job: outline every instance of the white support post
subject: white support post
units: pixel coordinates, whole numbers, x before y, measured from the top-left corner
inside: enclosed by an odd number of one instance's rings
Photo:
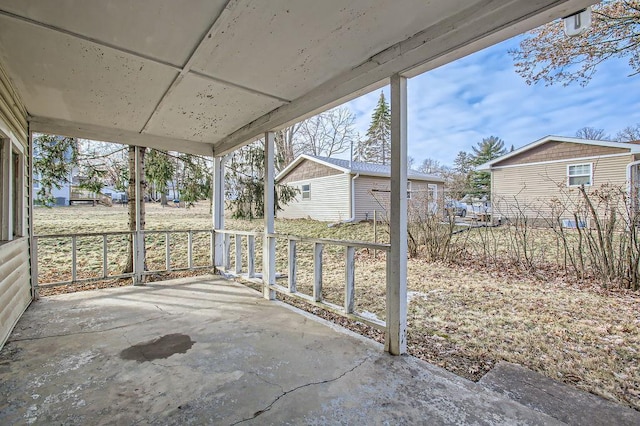
[[[275,284],[275,254],[276,242],[274,237],[268,236],[274,233],[275,229],[274,225],[275,213],[275,190],[274,185],[275,171],[274,156],[275,144],[275,136],[274,132],[265,132],[265,157],[264,198],[264,227],[263,256],[263,297],[269,300],[275,300],[275,292],[268,287]]]
[[[320,243],[314,243],[314,255],[313,259],[314,269],[313,297],[314,301],[318,302],[322,301],[322,290],[323,268],[322,261],[324,244]]]
[[[224,235],[214,231],[224,229],[224,166],[222,157],[214,157],[213,172],[213,207],[212,211],[213,215],[213,226],[214,232],[212,250],[213,266],[223,266],[223,253]]]
[[[134,286],[143,285],[145,253],[145,242],[144,233],[142,229],[142,222],[141,212],[144,194],[142,185],[143,177],[142,159],[141,150],[146,148],[135,146],[135,206],[136,214],[135,219],[136,229],[134,237],[134,257],[133,261],[134,271]]]
[[[387,268],[386,325],[385,350],[393,355],[401,355],[406,353],[407,348],[406,339],[407,317],[407,85],[406,78],[397,74],[392,76],[390,81],[391,93],[391,158],[390,225],[390,251],[388,255]]]
[[[344,305],[345,313],[350,314],[354,312],[355,302],[355,248],[348,245],[345,249],[345,286]]]
[[[296,240],[290,239],[288,242],[288,289],[291,294],[297,292],[297,253]]]

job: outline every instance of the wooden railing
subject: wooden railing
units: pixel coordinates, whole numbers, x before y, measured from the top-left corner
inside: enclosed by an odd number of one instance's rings
[[[362,322],[378,329],[384,330],[386,325],[384,321],[362,316],[355,309],[355,255],[356,249],[366,249],[371,251],[390,252],[390,245],[366,242],[329,239],[322,239],[279,234],[268,234],[267,237],[287,241],[288,260],[287,273],[279,275],[287,279],[287,286],[276,283],[269,286],[270,290],[301,300],[318,307],[345,317]],[[224,235],[223,242],[223,252],[221,269],[228,275],[250,279],[255,279],[255,238],[262,238],[264,234],[257,232],[236,231],[230,230],[216,230],[215,232]],[[323,287],[323,272],[324,266],[323,255],[326,246],[335,246],[344,247],[345,267],[343,302],[342,307],[323,299],[322,293]],[[301,293],[298,288],[298,270],[297,266],[298,246],[302,243],[313,244],[313,285],[311,294]],[[232,256],[231,244],[234,240],[234,255]],[[389,265],[387,260],[386,272],[389,273]],[[243,236],[247,243],[243,245]],[[246,250],[246,258],[242,255]],[[246,262],[247,268],[243,268]]]
[[[207,269],[213,268],[213,248],[214,234],[213,230],[149,230],[141,232],[143,241],[146,236],[165,235],[165,261],[164,268],[150,270],[136,271],[136,265],[145,265],[144,259],[140,262],[133,262],[134,271],[129,273],[110,272],[110,266],[114,266],[113,262],[109,263],[109,240],[119,236],[124,237],[125,241],[121,238],[117,243],[111,242],[113,244],[129,244],[128,239],[135,237],[136,232],[132,231],[97,233],[83,233],[39,235],[33,237],[33,257],[32,262],[33,266],[32,271],[37,287],[42,288],[65,285],[69,285],[113,279],[135,278],[162,272]],[[57,247],[65,246],[65,241],[70,244],[69,258],[70,262],[70,273],[65,274],[71,278],[47,282],[40,282],[39,278],[43,271],[38,269],[41,268],[42,242],[51,240],[58,241],[54,243]],[[101,253],[101,264],[99,269],[95,267],[84,272],[91,273],[91,277],[78,277],[78,241],[82,239],[103,239],[100,249]],[[172,266],[171,237],[177,234],[187,234],[187,267]],[[194,234],[205,233],[210,241],[210,250],[207,265],[195,266],[193,259],[193,242]],[[42,265],[49,268],[58,267],[61,261],[60,254],[61,250],[57,250],[56,264]],[[138,239],[134,238],[134,244]],[[92,252],[96,252],[94,247]]]
[[[176,271],[210,269],[215,267],[228,276],[239,277],[261,283],[257,270],[264,272],[262,265],[256,266],[256,240],[263,241],[264,234],[259,232],[224,230],[146,230],[136,239],[136,232],[128,231],[100,233],[85,233],[42,235],[33,237],[34,251],[33,272],[37,286],[41,288],[115,279],[131,278],[135,280],[146,275]],[[269,290],[295,298],[342,316],[362,322],[378,329],[384,330],[386,322],[361,315],[355,309],[356,268],[355,255],[357,249],[365,249],[375,252],[390,252],[390,245],[376,243],[313,238],[279,234],[268,234],[267,238],[287,242],[287,272],[279,277],[288,279],[286,286],[276,283],[269,285]],[[136,271],[136,265],[144,265],[145,261],[133,262],[134,271],[130,273],[111,272],[109,258],[111,239],[121,237],[118,244],[129,244],[129,239],[133,238],[134,244],[138,241],[144,241],[145,246],[150,246],[145,239],[164,235],[164,266],[150,270]],[[38,283],[38,260],[42,242],[51,240],[57,240],[56,246],[63,246],[65,240],[70,243],[70,262],[71,266],[70,279]],[[336,246],[344,248],[345,273],[344,277],[342,307],[323,299],[323,273],[324,267],[323,254],[327,246]],[[78,241],[84,238],[101,239],[101,264],[99,268],[93,268],[91,277],[78,277]],[[313,274],[311,294],[304,294],[298,290],[298,245],[304,243],[313,245]],[[203,233],[208,235],[210,248],[206,265],[195,265],[194,260],[194,236]],[[175,267],[172,260],[172,243],[178,234],[187,234],[186,253],[187,262],[186,266]],[[223,252],[216,256],[216,241]],[[389,264],[387,260],[386,272],[389,273]],[[140,252],[134,246],[134,253]],[[92,253],[97,250],[94,246]]]

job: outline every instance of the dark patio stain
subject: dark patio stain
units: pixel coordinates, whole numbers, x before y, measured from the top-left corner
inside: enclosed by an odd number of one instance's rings
[[[169,334],[150,341],[137,344],[121,351],[120,358],[126,360],[134,360],[140,362],[150,361],[158,359],[165,359],[177,353],[185,353],[192,347],[195,342],[191,340],[190,336],[183,334],[177,333],[175,334]]]

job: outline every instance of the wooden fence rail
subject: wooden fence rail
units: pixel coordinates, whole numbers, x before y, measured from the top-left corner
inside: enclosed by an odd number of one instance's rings
[[[390,252],[389,244],[305,237],[281,234],[265,234],[260,232],[204,229],[206,230],[149,230],[141,231],[141,241],[145,241],[145,236],[164,235],[164,268],[126,273],[110,273],[108,260],[110,244],[109,237],[124,236],[131,239],[137,236],[135,231],[41,235],[33,237],[35,259],[43,259],[38,254],[42,241],[54,239],[71,241],[71,279],[53,282],[39,283],[36,275],[35,283],[41,288],[90,282],[110,279],[135,278],[138,274],[142,276],[164,272],[207,269],[216,268],[226,275],[242,277],[262,284],[263,270],[259,278],[256,272],[256,238],[270,238],[287,242],[288,263],[287,268],[287,285],[283,286],[277,283],[270,285],[269,290],[303,300],[315,306],[384,330],[386,322],[359,315],[355,310],[356,263],[355,254],[357,249],[366,249],[374,251]],[[322,299],[324,262],[323,255],[327,246],[344,247],[345,266],[343,302],[341,307]],[[102,263],[99,268],[99,275],[88,278],[78,277],[78,249],[78,238],[101,237]],[[298,287],[298,247],[300,243],[313,244],[313,280],[312,295],[300,293]],[[198,234],[207,234],[210,241],[210,256],[206,265],[195,266],[193,254],[194,236]],[[175,267],[172,262],[172,245],[176,244],[175,235],[187,235],[187,267]],[[222,264],[215,264],[216,234],[222,236]],[[134,265],[145,265],[144,258],[142,262],[133,262]],[[232,257],[232,240],[235,249]],[[389,265],[387,261],[387,275],[389,272]],[[45,269],[40,265],[39,272]],[[235,264],[232,270],[232,260]]]

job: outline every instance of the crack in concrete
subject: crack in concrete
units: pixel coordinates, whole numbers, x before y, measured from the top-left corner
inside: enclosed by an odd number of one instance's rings
[[[281,392],[285,392],[283,387],[280,384],[272,382],[266,379],[256,372],[252,371],[247,372],[255,376],[262,381],[270,385],[275,386],[279,388]]]
[[[370,357],[367,357],[353,367],[334,378],[316,382],[307,383],[296,387],[287,391],[284,391],[278,396],[268,405],[264,408],[254,413],[252,417],[246,418],[233,423],[229,426],[234,426],[254,419],[258,417],[271,409],[275,403],[285,396],[298,390],[310,386],[334,382],[341,379],[348,374],[352,372],[361,366],[366,362],[369,361]]]
[[[10,343],[26,341],[32,341],[46,339],[51,338],[64,337],[78,335],[100,333],[106,332],[129,327],[160,319],[164,317],[164,315],[162,316],[154,317],[149,319],[137,322],[109,328],[100,330],[81,331],[68,333],[58,334],[43,336],[22,338],[18,338],[9,340],[5,343]]]

